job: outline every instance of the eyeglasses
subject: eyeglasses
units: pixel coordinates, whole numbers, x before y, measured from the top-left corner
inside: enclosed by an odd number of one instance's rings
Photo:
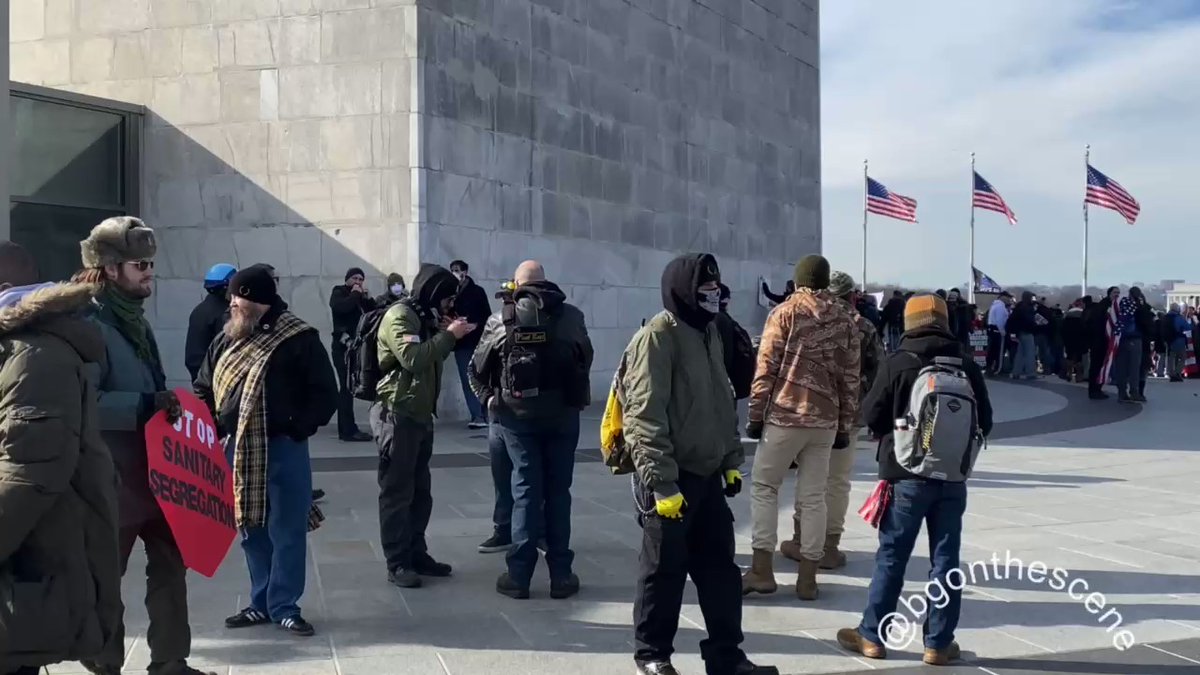
[[[155,265],[154,261],[150,260],[142,260],[140,261],[128,261],[126,264],[133,266],[139,271],[144,272],[148,270],[154,269]]]

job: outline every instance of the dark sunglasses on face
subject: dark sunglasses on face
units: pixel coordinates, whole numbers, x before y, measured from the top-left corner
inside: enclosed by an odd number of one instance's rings
[[[125,263],[135,267],[139,271],[144,272],[148,270],[154,269],[155,265],[154,261],[150,260],[143,260],[139,261],[132,261]]]

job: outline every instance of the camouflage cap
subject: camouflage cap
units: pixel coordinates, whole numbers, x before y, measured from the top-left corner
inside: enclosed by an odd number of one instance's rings
[[[834,271],[830,277],[828,288],[831,294],[837,297],[843,297],[852,292],[856,289],[856,285],[852,277],[844,271]]]

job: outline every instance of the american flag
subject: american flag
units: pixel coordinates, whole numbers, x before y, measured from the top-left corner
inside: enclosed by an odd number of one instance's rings
[[[1140,206],[1136,199],[1131,195],[1116,181],[1109,178],[1089,164],[1087,168],[1087,188],[1085,203],[1092,204],[1114,210],[1120,213],[1130,225],[1134,224],[1140,211]]]
[[[980,208],[1004,214],[1007,218],[1011,225],[1017,225],[1017,220],[1014,214],[993,186],[975,171],[974,176],[974,186],[973,207]]]
[[[886,216],[910,222],[917,222],[916,213],[917,201],[913,199],[889,191],[883,184],[867,177],[867,212]]]

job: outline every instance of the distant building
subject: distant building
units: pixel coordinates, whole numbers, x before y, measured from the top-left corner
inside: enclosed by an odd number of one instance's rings
[[[1173,288],[1167,292],[1167,305],[1177,303],[1183,306],[1200,306],[1200,284],[1196,283],[1192,283],[1176,282]]]

